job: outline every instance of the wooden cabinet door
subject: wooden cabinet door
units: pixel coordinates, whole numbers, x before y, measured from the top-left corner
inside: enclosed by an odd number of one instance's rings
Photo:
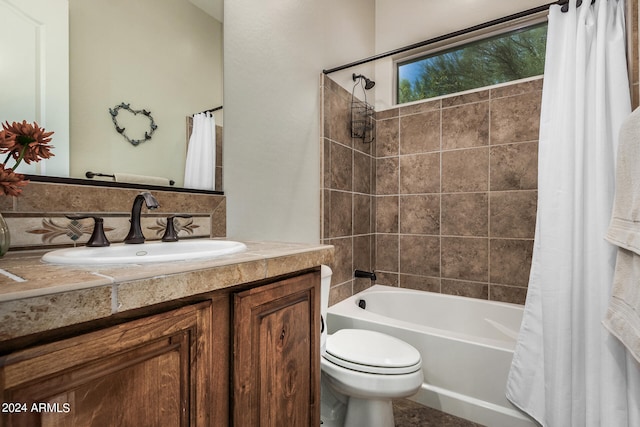
[[[320,273],[311,273],[237,293],[234,298],[233,409],[233,424],[238,427],[299,427],[318,426],[320,422],[320,364],[319,360],[320,318]]]
[[[122,426],[127,427],[202,426],[209,425],[211,395],[208,391],[211,356],[209,336],[211,332],[211,304],[207,302],[155,315],[57,342],[13,353],[0,359],[0,376],[2,413],[0,418],[2,426],[62,426]]]

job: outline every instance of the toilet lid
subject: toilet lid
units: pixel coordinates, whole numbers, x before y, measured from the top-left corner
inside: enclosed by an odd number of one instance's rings
[[[403,341],[394,337],[374,331],[355,329],[342,329],[327,337],[325,358],[340,366],[358,371],[382,374],[397,374],[412,373],[421,368],[421,355],[414,347]]]

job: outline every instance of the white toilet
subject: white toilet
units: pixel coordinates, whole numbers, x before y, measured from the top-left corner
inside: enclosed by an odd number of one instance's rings
[[[328,266],[322,266],[321,301],[322,324],[321,351],[321,385],[322,389],[321,410],[322,427],[394,427],[392,399],[409,397],[418,391],[423,381],[420,352],[404,341],[375,331],[355,329],[342,329],[331,335],[327,334],[326,324],[329,294],[332,271]]]

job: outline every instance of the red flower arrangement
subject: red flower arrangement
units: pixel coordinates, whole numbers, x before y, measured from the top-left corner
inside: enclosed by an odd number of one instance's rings
[[[25,179],[24,175],[14,172],[15,168],[23,161],[28,164],[55,156],[50,150],[54,147],[48,144],[51,140],[51,135],[55,132],[47,132],[35,122],[33,124],[29,123],[26,120],[21,123],[15,122],[9,125],[8,121],[2,124],[2,129],[0,132],[0,154],[7,154],[4,162],[0,164],[0,195],[15,196],[19,196],[22,191],[22,187],[26,186],[29,181]],[[12,168],[6,166],[10,159],[14,159],[15,163]]]

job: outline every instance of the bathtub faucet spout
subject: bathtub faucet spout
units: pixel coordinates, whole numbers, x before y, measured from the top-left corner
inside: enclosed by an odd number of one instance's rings
[[[375,272],[370,272],[356,269],[353,275],[357,278],[368,278],[372,281],[376,281],[377,279]]]

